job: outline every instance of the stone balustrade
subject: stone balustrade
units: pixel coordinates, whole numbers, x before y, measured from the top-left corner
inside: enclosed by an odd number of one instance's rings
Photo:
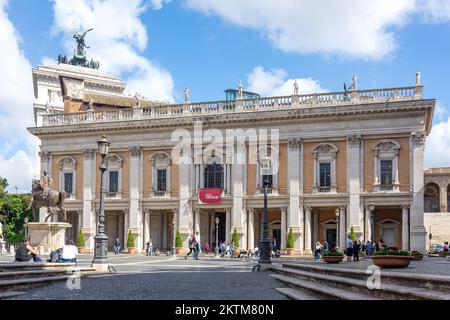
[[[260,110],[274,110],[294,108],[308,108],[326,106],[333,106],[355,104],[363,104],[396,101],[418,100],[422,98],[422,86],[412,86],[394,88],[350,91],[271,97],[263,97],[255,99],[243,99],[223,101],[215,101],[181,104],[175,104],[161,105],[141,108],[137,107],[128,109],[120,109],[100,111],[89,111],[77,113],[63,114],[37,114],[42,117],[42,121],[38,121],[38,126],[57,126],[90,123],[113,122],[118,121],[169,118],[201,115],[230,113],[241,112],[252,112]]]

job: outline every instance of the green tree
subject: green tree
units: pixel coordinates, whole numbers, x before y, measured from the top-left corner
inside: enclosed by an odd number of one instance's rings
[[[127,247],[130,248],[134,248],[135,246],[135,241],[134,237],[131,232],[131,230],[129,230],[127,242]]]
[[[178,229],[177,229],[176,233],[176,237],[175,242],[177,248],[181,248],[183,246],[181,236]]]
[[[30,202],[30,194],[10,194],[6,193],[3,197],[3,203],[0,209],[0,216],[3,216],[3,233],[6,239],[10,243],[17,243],[22,241],[25,233],[24,221],[26,217],[30,221],[32,221],[32,214],[31,209],[28,209]]]
[[[9,185],[6,178],[0,177],[0,208],[4,207],[3,206],[6,195],[7,194],[6,189],[8,186]]]
[[[232,243],[234,243],[235,247],[239,247],[239,243],[237,230],[235,226],[232,237]]]
[[[356,233],[355,233],[353,225],[351,225],[350,230],[350,237],[352,241],[356,241],[357,237],[356,238]]]
[[[290,228],[287,240],[287,248],[294,248],[295,243],[294,239],[293,230],[291,226]]]
[[[76,244],[78,248],[84,248],[85,246],[85,242],[83,234],[81,229],[80,229],[78,234]]]

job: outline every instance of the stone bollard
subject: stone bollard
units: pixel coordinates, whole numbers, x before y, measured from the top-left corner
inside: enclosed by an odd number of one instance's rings
[[[15,250],[13,245],[10,245],[10,254],[15,254]]]
[[[38,249],[39,255],[41,255],[45,254],[45,248],[43,246],[39,246]]]

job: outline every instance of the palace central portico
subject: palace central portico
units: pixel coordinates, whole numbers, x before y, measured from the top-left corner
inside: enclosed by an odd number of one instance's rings
[[[240,248],[251,249],[257,246],[261,235],[263,202],[262,180],[269,179],[269,235],[284,250],[290,227],[294,233],[296,253],[310,253],[315,242],[326,240],[334,247],[338,238],[340,248],[345,248],[345,240],[352,226],[361,240],[384,240],[387,245],[422,251],[426,249],[426,231],[424,225],[424,187],[423,158],[425,139],[430,132],[435,100],[423,98],[419,76],[414,86],[382,89],[360,90],[354,85],[350,91],[300,95],[295,87],[291,96],[263,97],[250,93],[244,97],[241,86],[229,100],[194,103],[190,101],[186,91],[184,104],[167,104],[124,95],[125,84],[121,80],[92,69],[62,64],[33,68],[35,96],[34,110],[37,124],[28,130],[40,140],[37,177],[45,170],[49,171],[55,187],[68,193],[65,204],[72,227],[67,236],[74,238],[81,228],[91,251],[94,244],[100,185],[100,158],[95,142],[104,134],[112,144],[107,157],[105,215],[110,250],[117,236],[125,245],[128,230],[136,237],[137,248],[144,250],[146,241],[152,239],[154,249],[169,250],[174,246],[174,230],[179,229],[186,249],[188,236],[195,232],[203,245],[206,241],[215,248],[215,217],[219,218],[219,241],[230,241],[233,230],[238,230]],[[237,140],[232,143],[233,157],[227,153],[225,143],[212,150],[205,136],[214,131],[226,137],[226,130],[237,130],[239,137],[266,130],[269,137],[267,143]],[[178,149],[172,135],[180,130],[193,139]],[[202,127],[200,137],[194,128],[200,123]],[[245,161],[236,161],[237,153]]]

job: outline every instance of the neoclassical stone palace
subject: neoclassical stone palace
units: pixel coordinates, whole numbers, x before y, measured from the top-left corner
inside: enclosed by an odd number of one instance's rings
[[[219,218],[218,229],[219,241],[230,241],[233,230],[237,230],[240,248],[250,249],[257,246],[262,232],[263,193],[262,181],[268,181],[269,237],[285,249],[288,231],[292,228],[296,252],[309,254],[315,241],[327,240],[333,247],[337,241],[342,249],[352,226],[361,240],[384,238],[386,245],[424,251],[426,247],[426,230],[424,222],[424,189],[423,156],[425,139],[431,128],[435,100],[422,98],[422,86],[418,77],[414,86],[383,89],[359,90],[354,85],[350,91],[302,95],[294,87],[292,95],[279,97],[244,97],[240,86],[234,99],[191,104],[187,93],[183,104],[168,104],[124,95],[125,84],[121,80],[92,69],[60,64],[39,66],[33,70],[35,99],[34,108],[36,123],[29,131],[41,140],[36,176],[49,171],[56,187],[67,192],[66,207],[71,228],[67,236],[74,238],[81,228],[89,248],[93,249],[100,188],[100,160],[96,142],[104,134],[111,143],[106,178],[106,227],[110,248],[117,236],[126,246],[126,235],[130,229],[141,250],[150,238],[155,249],[168,250],[174,246],[174,230],[179,229],[186,248],[188,236],[195,233],[202,243],[215,245],[216,217]],[[193,130],[200,122],[205,136],[207,131],[225,134],[227,129],[238,130],[244,138],[249,132],[276,132],[277,139],[264,144],[254,143],[248,139],[232,142],[232,150],[242,150],[242,163],[219,148],[212,149]],[[194,137],[191,144],[173,149],[179,142],[172,139],[177,129]]]

